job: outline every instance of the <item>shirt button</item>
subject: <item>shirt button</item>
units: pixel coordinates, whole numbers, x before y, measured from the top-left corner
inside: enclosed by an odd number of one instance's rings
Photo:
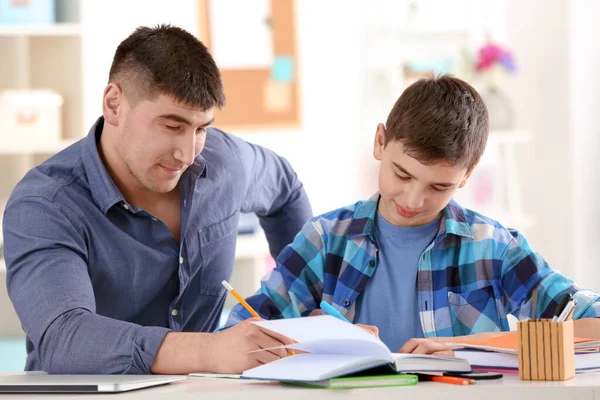
[[[179,258],[179,263],[182,264],[183,264],[184,260],[184,258],[182,257]]]
[[[177,309],[173,309],[171,312],[171,315],[174,317],[178,315],[178,311]]]
[[[158,219],[154,217],[151,219],[155,222],[159,221],[158,220]]]
[[[350,301],[346,299],[345,301],[344,299],[343,305],[347,307],[350,303]]]
[[[375,264],[376,263],[372,260],[368,260],[370,261],[368,263],[369,267],[373,267]]]
[[[125,210],[129,210],[129,206],[128,205],[124,203],[123,205],[122,205]]]

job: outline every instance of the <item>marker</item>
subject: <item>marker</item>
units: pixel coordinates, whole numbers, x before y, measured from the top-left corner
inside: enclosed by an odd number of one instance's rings
[[[320,308],[328,314],[341,320],[350,323],[352,323],[347,319],[337,310],[332,306],[323,300],[320,304]]]

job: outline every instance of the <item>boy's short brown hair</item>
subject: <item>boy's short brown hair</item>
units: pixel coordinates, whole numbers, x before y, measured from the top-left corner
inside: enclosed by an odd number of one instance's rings
[[[220,73],[206,46],[190,33],[178,27],[166,24],[153,27],[139,27],[119,45],[115,53],[109,76],[109,82],[119,83],[127,97],[134,103],[144,99],[152,99],[161,94],[167,95],[186,105],[200,108],[206,111],[213,108],[222,108],[225,102],[225,97]]]
[[[444,163],[454,166],[465,167],[469,170],[477,164],[485,148],[489,130],[487,109],[481,97],[474,88],[465,82],[449,75],[440,75],[419,80],[407,88],[396,102],[387,119],[385,143],[395,140],[402,142],[407,154],[425,164]]]

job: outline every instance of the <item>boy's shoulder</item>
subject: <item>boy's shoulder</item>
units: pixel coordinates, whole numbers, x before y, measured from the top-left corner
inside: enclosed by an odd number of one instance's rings
[[[325,233],[335,234],[337,236],[369,234],[372,228],[374,219],[377,209],[377,199],[370,199],[368,200],[362,200],[319,215],[312,218],[311,223],[318,224],[324,229]]]
[[[465,208],[460,205],[456,201],[452,200],[445,209],[443,218],[446,223],[446,228],[449,233],[455,233],[465,237],[469,240],[478,241],[491,239],[497,242],[508,243],[521,234],[515,228],[505,226],[502,222],[471,209]]]

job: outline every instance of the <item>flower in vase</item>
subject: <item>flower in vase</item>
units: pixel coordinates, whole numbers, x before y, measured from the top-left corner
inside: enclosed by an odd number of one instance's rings
[[[475,63],[475,71],[486,81],[489,86],[498,86],[503,77],[505,77],[507,73],[512,74],[517,72],[515,61],[513,56],[509,50],[497,44],[489,42],[479,49]]]

